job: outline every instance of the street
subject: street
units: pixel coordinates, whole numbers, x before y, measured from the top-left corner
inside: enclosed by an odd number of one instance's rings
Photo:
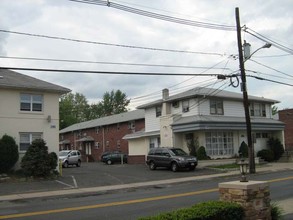
[[[236,180],[236,177],[223,177],[221,178],[215,178],[211,180],[202,180],[173,184],[114,191],[94,193],[85,195],[83,194],[58,197],[53,197],[1,202],[0,207],[0,219],[59,219],[109,219],[113,220],[118,219],[136,219],[142,216],[147,216],[166,211],[170,211],[179,208],[188,207],[200,202],[211,200],[218,200],[218,183]],[[253,175],[248,178],[251,180],[261,180],[270,182],[271,198],[272,202],[276,202],[286,200],[292,201],[293,195],[293,170],[287,171]],[[291,216],[284,219],[289,219]]]

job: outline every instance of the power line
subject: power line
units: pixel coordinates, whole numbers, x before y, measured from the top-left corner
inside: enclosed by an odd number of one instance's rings
[[[162,48],[146,47],[131,45],[117,44],[102,42],[95,41],[83,40],[70,38],[51,36],[47,35],[35,34],[23,32],[12,31],[8,30],[0,29],[0,32],[8,33],[13,34],[23,35],[33,37],[45,38],[57,40],[70,41],[74,42],[83,43],[93,44],[107,46],[113,46],[126,48],[135,49],[140,49],[156,51],[172,52],[177,53],[185,53],[196,54],[207,55],[224,56],[224,54],[217,53],[211,52],[200,52],[183,50],[167,49]]]
[[[246,72],[252,72],[252,73],[264,75],[277,78],[282,79],[289,80],[293,80],[293,78],[281,77],[283,76],[276,75],[265,73],[260,72],[258,71],[250,70],[246,69]]]
[[[275,71],[287,76],[292,77],[293,77],[292,75],[288,74],[273,68],[258,62],[252,59],[249,59],[249,60],[258,64],[259,65],[263,66],[267,68]]]
[[[220,24],[211,23],[195,21],[169,16],[156,13],[127,6],[108,1],[104,1],[94,0],[96,1],[90,0],[69,0],[69,1],[81,3],[98,5],[102,6],[106,6],[110,7],[124,11],[140,15],[148,17],[166,21],[195,27],[199,27],[204,28],[221,30],[230,31],[234,31],[236,30],[235,26],[224,25]]]
[[[293,54],[293,49],[292,49],[281,44],[273,40],[272,40],[265,36],[249,28],[246,27],[246,26],[243,28],[244,32],[245,32],[263,41],[267,43],[271,43],[271,44],[279,49],[284,51],[290,54]]]
[[[263,80],[273,82],[279,84],[290,86],[293,86],[293,84],[290,84],[277,81],[263,78],[261,77],[251,75],[247,75],[247,77],[252,77],[259,80]]]
[[[120,71],[108,71],[88,70],[77,70],[59,69],[39,68],[34,68],[14,67],[0,67],[0,69],[20,70],[27,71],[31,71],[50,72],[77,73],[92,73],[97,74],[116,75],[137,75],[156,76],[214,76],[223,75],[221,74],[197,74],[189,73],[191,74],[181,73],[174,73],[154,72],[149,73],[145,72],[130,72],[124,71],[126,72]]]
[[[0,58],[7,59],[15,59],[24,60],[43,61],[62,62],[81,63],[96,64],[115,65],[120,65],[137,66],[156,67],[176,68],[180,68],[199,69],[210,69],[210,67],[191,66],[181,65],[177,65],[157,64],[150,64],[134,63],[114,62],[94,61],[79,60],[63,59],[42,58],[30,57],[26,57],[6,56],[0,56]],[[214,68],[212,69],[231,70],[228,68]]]

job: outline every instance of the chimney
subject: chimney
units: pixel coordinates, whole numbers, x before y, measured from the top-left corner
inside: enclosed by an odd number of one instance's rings
[[[162,96],[163,100],[167,100],[165,99],[169,98],[169,90],[166,88],[162,90]]]

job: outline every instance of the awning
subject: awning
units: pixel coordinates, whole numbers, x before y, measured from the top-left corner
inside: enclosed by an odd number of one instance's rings
[[[87,137],[84,137],[75,141],[79,142],[93,142],[94,140],[94,138],[90,136],[85,136]]]

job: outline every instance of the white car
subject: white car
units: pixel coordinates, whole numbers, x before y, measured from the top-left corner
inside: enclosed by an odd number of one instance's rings
[[[79,151],[75,150],[64,150],[59,152],[59,160],[61,160],[62,164],[62,166],[66,168],[70,165],[77,165],[75,166],[80,167],[81,165],[81,153]]]

